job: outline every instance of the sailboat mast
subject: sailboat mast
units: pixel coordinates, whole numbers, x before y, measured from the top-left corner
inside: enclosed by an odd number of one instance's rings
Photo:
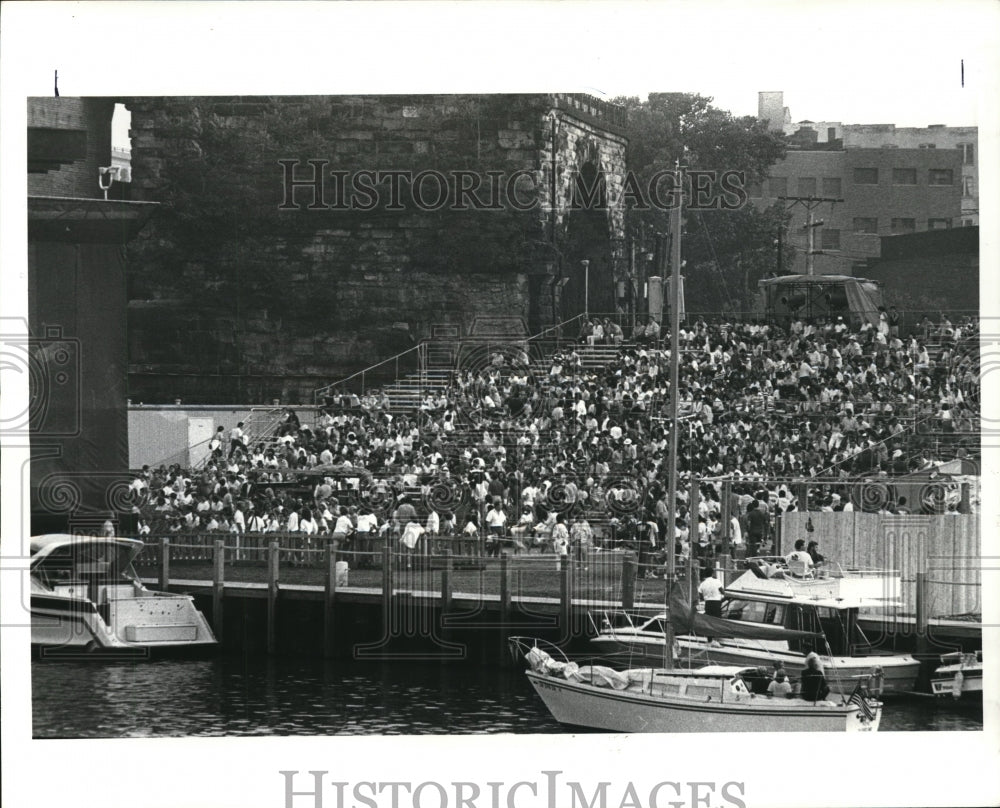
[[[679,423],[679,296],[681,261],[681,237],[683,194],[683,174],[679,159],[676,164],[674,207],[672,211],[671,246],[670,319],[669,414],[670,431],[668,469],[668,496],[667,503],[670,520],[666,527],[665,543],[667,550],[666,596],[668,600],[676,574],[675,542]],[[665,626],[665,667],[673,668],[673,630],[669,618]]]

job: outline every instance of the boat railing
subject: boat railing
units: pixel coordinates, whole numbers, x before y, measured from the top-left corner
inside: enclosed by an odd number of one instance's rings
[[[803,574],[794,573],[790,571],[785,558],[780,556],[754,556],[744,559],[748,569],[755,569],[766,578],[781,578],[793,582],[801,582],[831,579],[854,579],[898,577],[899,571],[887,568],[874,568],[844,567],[836,561],[825,562],[812,568]]]
[[[600,609],[588,611],[588,618],[592,631],[595,635],[606,634],[614,635],[616,631],[635,631],[643,624],[655,616],[653,612],[636,609]]]

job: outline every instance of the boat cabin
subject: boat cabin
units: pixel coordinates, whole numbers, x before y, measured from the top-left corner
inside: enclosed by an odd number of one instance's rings
[[[730,620],[820,634],[824,637],[794,637],[787,640],[789,651],[805,654],[812,652],[822,655],[847,656],[860,656],[875,653],[874,646],[858,625],[858,607],[839,608],[818,603],[780,602],[764,600],[747,600],[735,596],[724,598],[722,606],[722,617]]]

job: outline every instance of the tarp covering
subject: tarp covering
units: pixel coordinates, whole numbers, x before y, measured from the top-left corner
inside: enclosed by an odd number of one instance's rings
[[[718,618],[698,613],[688,601],[681,587],[675,583],[671,591],[669,602],[669,613],[672,626],[677,634],[691,634],[715,638],[773,640],[787,640],[813,638],[821,635],[811,632],[793,630],[775,626],[765,626]]]
[[[844,285],[850,310],[856,315],[863,318],[873,326],[878,327],[879,317],[878,307],[872,297],[864,290],[856,279],[849,279]]]
[[[764,295],[767,314],[772,318],[829,318],[840,316],[859,322],[878,323],[878,307],[882,305],[881,283],[866,278],[843,275],[788,275],[761,280],[758,285]]]

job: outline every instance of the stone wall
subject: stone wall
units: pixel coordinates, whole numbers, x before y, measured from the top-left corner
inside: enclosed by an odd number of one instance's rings
[[[619,207],[589,212],[587,234],[573,233],[570,224],[584,218],[571,208],[573,173],[587,161],[597,166],[609,185],[622,181],[625,141],[599,101],[581,105],[578,97],[542,95],[434,96],[124,98],[132,114],[132,198],[163,202],[163,212],[129,249],[130,396],[148,403],[182,398],[210,403],[311,399],[312,390],[417,344],[443,324],[466,336],[477,319],[501,315],[535,330],[567,315],[548,281],[579,261],[573,241],[598,241],[606,257],[598,263],[609,277],[620,270],[623,217]],[[404,183],[397,201],[389,183],[368,182],[378,200],[366,210],[353,209],[342,191],[364,172],[439,171],[450,183],[445,204],[435,206],[437,179],[428,177],[422,207]],[[487,210],[457,198],[455,170],[483,184],[474,193]],[[553,160],[556,167],[557,202],[551,196]],[[557,118],[555,150],[552,139],[553,115]]]

